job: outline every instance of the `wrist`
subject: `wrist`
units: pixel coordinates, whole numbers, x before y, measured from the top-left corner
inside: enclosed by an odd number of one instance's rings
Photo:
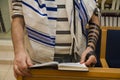
[[[15,49],[14,53],[15,51],[15,55],[20,54],[25,54],[25,50],[23,49]]]
[[[93,46],[89,45],[87,45],[87,50],[92,51],[94,51],[95,50]]]
[[[85,61],[89,59],[90,56],[95,56],[96,59],[96,55],[94,51],[91,51],[87,53]]]

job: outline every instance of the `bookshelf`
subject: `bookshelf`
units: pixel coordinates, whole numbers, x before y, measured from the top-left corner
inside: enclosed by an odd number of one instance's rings
[[[99,3],[99,7],[101,12],[100,23],[101,21],[101,26],[108,27],[120,27],[120,22],[119,24],[120,20],[120,0],[99,0],[98,3]]]
[[[106,3],[110,4],[112,1],[113,0],[106,0]],[[102,1],[103,0],[98,0],[98,3],[101,3]]]
[[[10,39],[11,39],[11,13],[12,13],[11,9],[12,11],[11,6],[11,1],[13,0],[0,0],[0,4],[1,16],[0,17],[2,17],[3,22],[4,26],[2,26],[0,23],[0,40],[4,40],[5,39],[6,40],[7,38],[7,40]],[[4,27],[4,31],[3,28],[1,27]],[[0,20],[0,22],[1,22],[1,21]]]
[[[4,33],[9,31],[11,27],[10,14],[11,10],[10,12],[10,4],[11,0],[0,0],[0,13],[1,11],[0,19],[0,23],[2,23],[2,25],[0,25],[0,33]]]

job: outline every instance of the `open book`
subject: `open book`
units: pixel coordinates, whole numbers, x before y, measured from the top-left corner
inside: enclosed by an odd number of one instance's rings
[[[67,70],[80,71],[89,71],[87,66],[85,64],[75,63],[65,63],[51,62],[46,62],[48,63],[36,64],[30,67],[31,68],[46,68],[44,67],[51,68],[55,68],[59,70]]]

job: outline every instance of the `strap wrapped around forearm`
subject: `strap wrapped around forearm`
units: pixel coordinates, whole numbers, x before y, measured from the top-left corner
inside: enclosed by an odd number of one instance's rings
[[[94,51],[89,51],[91,52],[87,53],[85,60],[85,61],[89,59],[88,58],[92,55],[96,57],[96,55]]]
[[[88,46],[86,47],[91,47],[94,51],[95,49],[95,48],[97,41],[99,37],[100,29],[99,25],[95,24],[97,23],[91,23],[90,21],[89,25],[88,36]]]

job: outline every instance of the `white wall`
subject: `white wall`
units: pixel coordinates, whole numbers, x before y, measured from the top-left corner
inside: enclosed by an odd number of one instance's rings
[[[14,54],[13,50],[12,41],[10,40],[0,40],[0,80],[16,80],[13,73],[13,62]]]

